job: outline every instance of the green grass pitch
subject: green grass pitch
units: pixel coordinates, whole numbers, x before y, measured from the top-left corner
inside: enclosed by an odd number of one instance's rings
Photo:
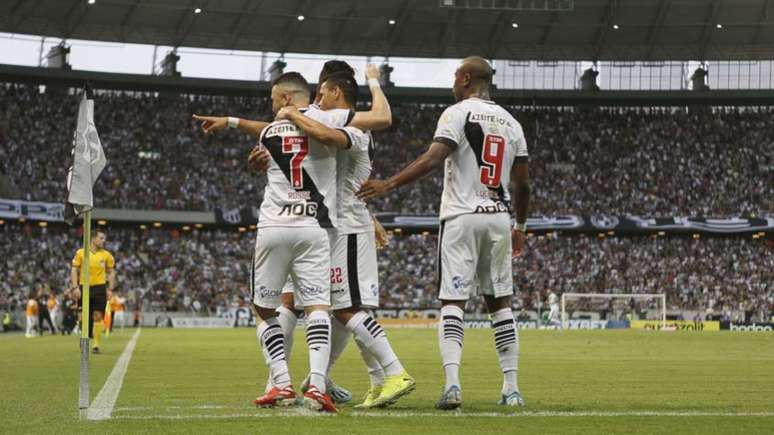
[[[428,434],[569,433],[774,433],[774,335],[750,333],[649,332],[629,330],[605,331],[522,331],[519,383],[528,406],[522,411],[495,406],[501,381],[490,330],[466,330],[462,369],[463,407],[460,413],[443,413],[432,408],[441,390],[442,380],[435,329],[388,329],[388,334],[398,355],[418,383],[417,390],[387,411],[355,412],[352,407],[367,389],[368,377],[352,342],[333,371],[333,380],[352,390],[355,402],[341,407],[338,416],[309,416],[298,410],[278,411],[255,409],[250,402],[262,389],[267,376],[252,328],[203,330],[142,329],[111,419],[102,422],[80,421],[77,413],[78,345],[77,337],[46,336],[28,340],[19,334],[0,335],[0,433],[313,433]],[[129,329],[112,335],[103,345],[104,354],[91,358],[91,394],[94,399],[134,331]],[[290,368],[296,385],[303,379],[307,365],[303,335],[299,328]]]

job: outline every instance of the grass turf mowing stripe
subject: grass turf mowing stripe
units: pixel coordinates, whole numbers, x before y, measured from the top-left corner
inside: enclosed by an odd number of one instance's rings
[[[105,383],[95,399],[88,408],[86,414],[87,420],[105,420],[110,418],[122,386],[125,375],[140,333],[142,329],[137,329],[130,340],[119,358]]]

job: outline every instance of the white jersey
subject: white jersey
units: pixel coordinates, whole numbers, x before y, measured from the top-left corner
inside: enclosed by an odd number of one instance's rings
[[[287,120],[273,122],[263,130],[259,142],[272,154],[267,173],[267,182],[261,206],[258,227],[314,227],[333,228],[337,226],[336,169],[336,150],[326,146],[309,138],[306,133]],[[330,127],[343,127],[350,119],[350,111],[344,110],[322,111],[314,107],[300,110],[307,116]]]
[[[515,161],[526,161],[528,156],[526,142],[521,125],[504,109],[493,102],[476,98],[468,98],[446,109],[440,118],[434,137],[434,141],[443,143],[454,149],[445,162],[444,186],[440,210],[440,221],[464,214],[477,213],[510,213],[510,194],[507,187],[510,181],[511,169]]]
[[[343,130],[348,136],[350,145],[347,149],[338,151],[337,160],[338,160],[337,173],[338,222],[337,231],[340,235],[366,232],[374,229],[370,214],[364,202],[355,195],[371,175],[374,149],[374,142],[370,133],[366,133],[354,127],[347,127]]]

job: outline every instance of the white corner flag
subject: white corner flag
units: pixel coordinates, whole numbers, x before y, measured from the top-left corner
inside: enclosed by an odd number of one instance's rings
[[[70,223],[74,222],[75,217],[93,209],[93,197],[92,188],[107,162],[93,119],[94,109],[94,101],[88,97],[85,90],[79,106],[77,125],[73,141],[73,165],[68,169],[67,184],[68,192],[65,210],[65,219]]]
[[[90,305],[90,275],[89,270],[91,245],[91,211],[94,205],[92,188],[107,162],[93,119],[94,101],[89,98],[90,92],[87,85],[79,105],[77,125],[73,141],[73,163],[68,172],[67,181],[68,192],[65,207],[65,220],[72,225],[76,217],[83,214],[83,259],[81,267],[81,304],[82,314],[81,319],[80,360],[79,404],[81,418],[86,417],[89,404],[89,366],[90,334],[89,327],[91,314]]]

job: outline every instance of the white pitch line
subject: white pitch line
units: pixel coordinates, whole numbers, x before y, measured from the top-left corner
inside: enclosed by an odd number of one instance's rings
[[[132,354],[141,331],[142,330],[138,328],[126,346],[105,383],[97,396],[87,409],[86,416],[87,420],[103,420],[110,419],[120,391]]]
[[[774,411],[760,412],[723,412],[701,411],[564,411],[525,411],[506,414],[493,412],[450,412],[446,413],[434,412],[391,411],[381,412],[360,412],[355,411],[343,415],[354,417],[385,418],[430,417],[450,417],[455,418],[464,417],[515,418],[538,417],[774,417]],[[117,416],[112,419],[153,420],[157,419],[164,420],[212,419],[291,417],[331,417],[331,414],[315,412],[311,413],[275,412],[263,413],[259,411],[255,413],[207,414],[195,414],[187,415],[173,414]]]

